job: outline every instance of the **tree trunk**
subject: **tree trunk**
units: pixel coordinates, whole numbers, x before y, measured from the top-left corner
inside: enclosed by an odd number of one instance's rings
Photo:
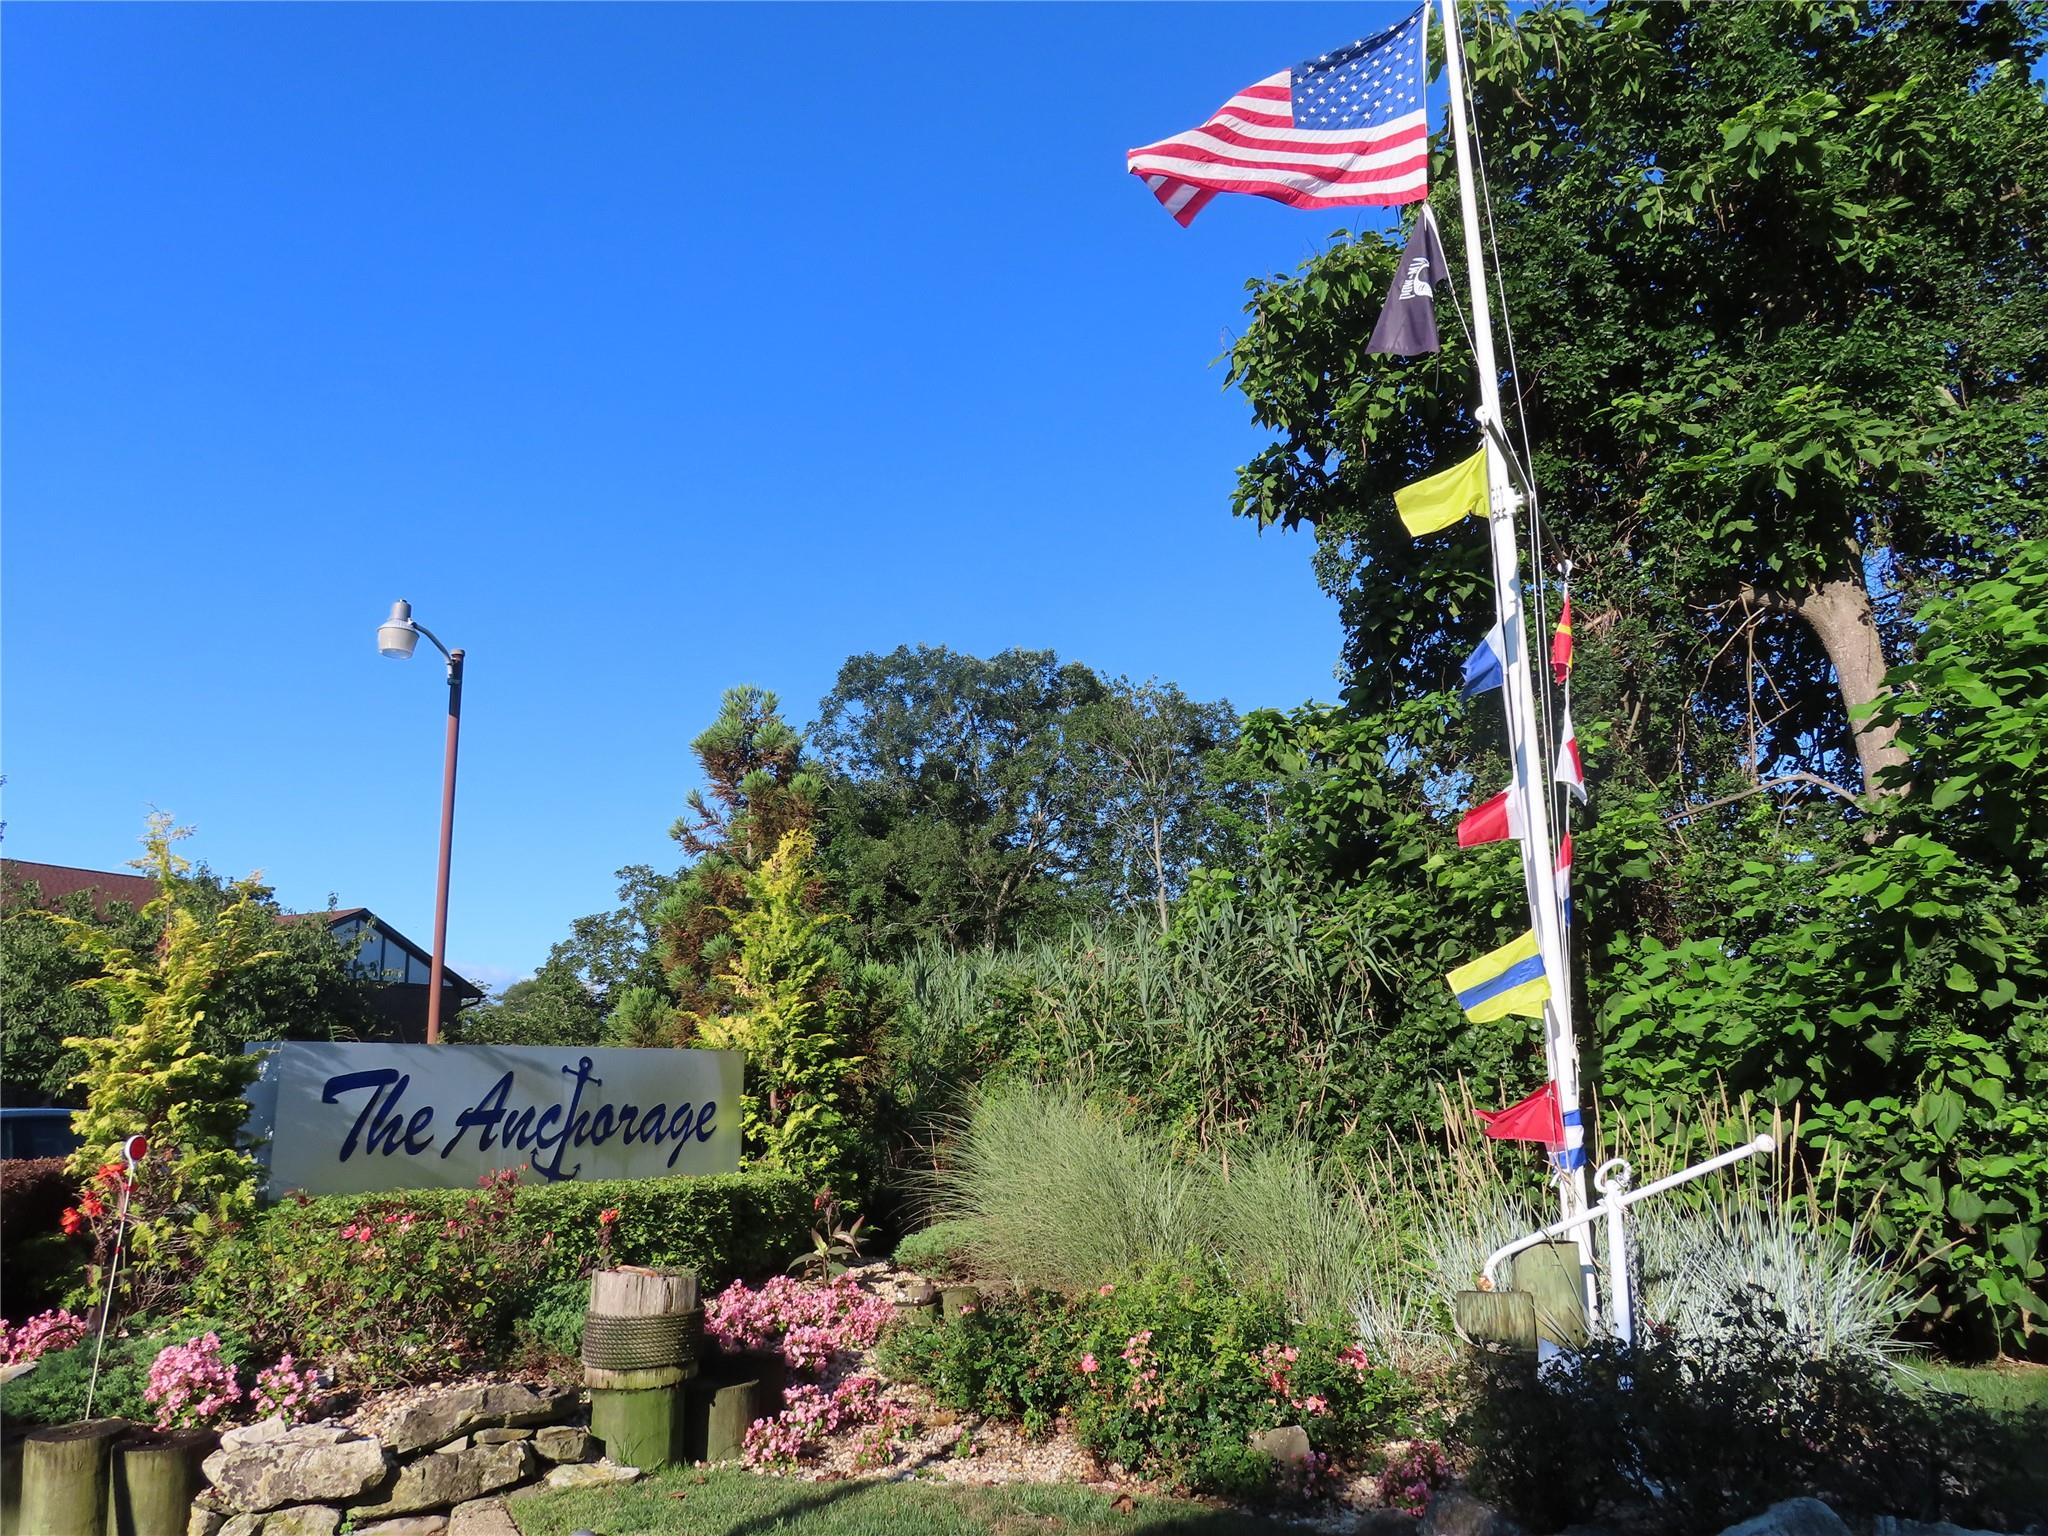
[[[1884,690],[1886,664],[1873,607],[1862,576],[1860,552],[1852,544],[1847,565],[1801,595],[1793,605],[1822,644],[1834,672],[1840,697],[1850,717],[1853,741],[1861,767],[1866,796],[1880,793],[1879,773],[1906,761],[1906,753],[1896,744],[1896,727],[1879,725],[1858,715],[1858,710],[1877,699]]]

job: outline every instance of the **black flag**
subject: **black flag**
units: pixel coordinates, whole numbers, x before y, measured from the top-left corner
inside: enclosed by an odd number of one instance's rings
[[[1439,351],[1439,342],[1433,308],[1434,286],[1448,281],[1449,273],[1434,220],[1425,201],[1398,265],[1381,315],[1369,342],[1368,352],[1412,356]]]

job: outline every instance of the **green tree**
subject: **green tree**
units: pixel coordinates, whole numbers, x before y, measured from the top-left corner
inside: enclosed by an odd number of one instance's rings
[[[724,997],[721,975],[731,951],[731,913],[745,906],[748,877],[790,832],[808,827],[815,818],[822,784],[803,759],[803,738],[782,719],[775,693],[749,686],[726,691],[718,718],[691,743],[707,787],[688,796],[688,811],[670,830],[691,862],[652,909],[659,955],[681,1019],[714,1013]]]
[[[706,1047],[741,1051],[748,1062],[743,1124],[748,1153],[765,1164],[801,1177],[814,1190],[830,1189],[848,1198],[859,1186],[865,1140],[852,1109],[862,1059],[852,1041],[856,1007],[842,979],[850,964],[830,932],[844,917],[815,910],[814,841],[809,831],[790,831],[759,869],[747,872],[748,906],[731,911],[733,946],[724,979],[732,998],[731,1011],[698,1021],[697,1040]]]
[[[824,842],[831,876],[868,941],[887,954],[930,934],[954,945],[1011,939],[1020,933],[1053,927],[1073,905],[1068,883],[1087,868],[1094,832],[1092,795],[1068,729],[1074,711],[1105,700],[1108,689],[1088,667],[1059,661],[1050,651],[1010,650],[986,661],[934,646],[849,657],[810,734],[820,759],[833,775]]]
[[[160,894],[141,913],[162,924],[162,936],[152,952],[128,948],[95,924],[62,914],[51,917],[68,941],[93,962],[96,973],[78,984],[104,1001],[112,1024],[107,1034],[66,1040],[84,1055],[85,1104],[74,1121],[82,1142],[71,1167],[82,1179],[91,1179],[130,1136],[145,1136],[152,1152],[137,1174],[130,1239],[137,1271],[174,1271],[180,1256],[218,1222],[243,1216],[254,1206],[258,1168],[237,1140],[248,1109],[241,1096],[261,1068],[257,1057],[216,1054],[203,1046],[203,1027],[227,980],[267,958],[277,925],[256,897],[253,878],[218,912],[204,919],[177,901],[177,881],[187,865],[172,849],[183,834],[162,814],[151,817],[146,857]]]
[[[464,1009],[449,1027],[449,1037],[465,1045],[596,1045],[605,1035],[604,1009],[572,968],[551,959],[523,981],[516,981],[489,1002]]]
[[[120,901],[98,902],[82,891],[55,903],[46,902],[32,881],[8,890],[0,927],[0,1030],[4,1030],[5,1064],[0,1086],[9,1103],[72,1103],[83,1056],[65,1040],[106,1034],[109,1012],[97,992],[77,986],[98,973],[96,960],[73,942],[54,916],[97,929],[114,947],[142,953],[163,941],[165,907],[145,914]],[[297,917],[283,913],[269,887],[249,882],[230,884],[204,866],[172,872],[172,904],[208,923],[234,902],[251,901],[276,924],[259,960],[224,977],[197,1031],[205,1051],[237,1055],[248,1041],[280,1039],[356,1039],[375,1026],[369,986],[353,969],[354,945],[337,939],[315,913]]]
[[[1070,731],[1094,804],[1095,835],[1089,875],[1115,907],[1135,906],[1150,900],[1162,932],[1170,928],[1171,906],[1198,865],[1234,862],[1238,849],[1227,837],[1217,801],[1230,786],[1210,773],[1210,763],[1237,739],[1237,716],[1227,701],[1204,703],[1190,699],[1178,686],[1153,679],[1138,685],[1122,677],[1109,684],[1101,700],[1077,708]]]
[[[1488,140],[1489,195],[1551,549],[1575,562],[1582,625],[1613,658],[1598,701],[1615,724],[1614,747],[1658,781],[1803,770],[1858,790],[1898,758],[1890,727],[1863,712],[1909,639],[1902,612],[1990,562],[2016,533],[2042,525],[2037,391],[2048,360],[2048,305],[2040,265],[2048,118],[2030,72],[2041,50],[2039,5],[1657,5],[1628,0],[1589,14],[1559,5],[1483,20],[1472,50],[1477,119]],[[1250,325],[1231,353],[1231,374],[1277,441],[1240,472],[1236,508],[1262,521],[1316,528],[1318,574],[1344,607],[1352,698],[1377,702],[1452,679],[1489,606],[1481,539],[1409,540],[1387,504],[1393,488],[1473,448],[1471,361],[1454,331],[1441,359],[1392,360],[1363,353],[1395,253],[1389,242],[1340,243],[1291,279],[1254,283]],[[1455,228],[1450,186],[1439,183],[1439,214]]]
[[[572,922],[570,936],[551,947],[548,963],[571,970],[602,1008],[610,1009],[615,1001],[633,988],[665,988],[665,978],[656,942],[657,911],[676,880],[642,863],[615,870],[619,905],[608,911],[579,917]]]

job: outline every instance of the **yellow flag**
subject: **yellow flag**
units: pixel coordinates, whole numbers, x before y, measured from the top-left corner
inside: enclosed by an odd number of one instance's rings
[[[1479,450],[1467,460],[1395,491],[1395,503],[1400,516],[1412,538],[1435,532],[1486,508],[1488,499],[1487,453],[1483,441]]]

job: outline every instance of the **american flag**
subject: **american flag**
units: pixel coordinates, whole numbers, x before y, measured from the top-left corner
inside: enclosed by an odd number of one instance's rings
[[[1428,139],[1424,98],[1423,59],[1426,6],[1384,32],[1268,77],[1239,92],[1200,127],[1127,153],[1129,171],[1143,178],[1176,221],[1185,227],[1217,192],[1250,193],[1308,209],[1364,204],[1402,205],[1426,196]]]

